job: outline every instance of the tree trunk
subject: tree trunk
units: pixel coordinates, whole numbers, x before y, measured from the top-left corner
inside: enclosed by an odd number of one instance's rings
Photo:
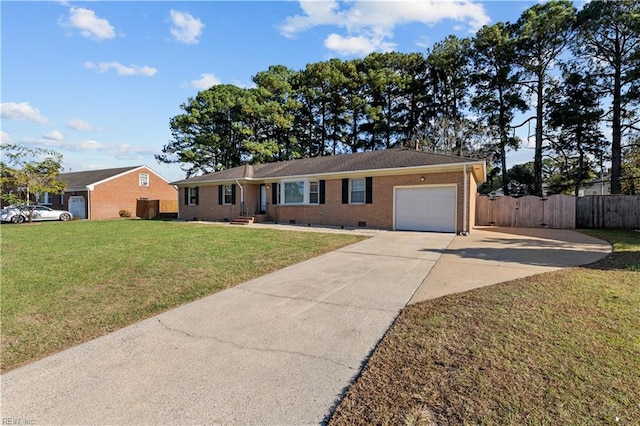
[[[621,66],[620,59],[616,58],[616,64],[614,74],[614,82],[612,108],[613,115],[612,128],[612,143],[611,152],[612,156],[611,177],[611,194],[620,194],[621,190],[620,180],[621,174],[621,140],[622,136],[621,121]]]
[[[387,95],[387,124],[386,137],[385,144],[387,149],[391,147],[391,136],[392,114],[392,102],[390,90],[388,90]]]
[[[542,175],[542,162],[543,140],[543,94],[544,87],[543,80],[543,76],[539,75],[537,84],[536,93],[537,97],[536,114],[535,146],[534,161],[534,187],[535,195],[539,196],[543,196]]]
[[[506,197],[510,195],[509,185],[509,181],[507,173],[506,150],[507,140],[506,142],[507,136],[503,134],[501,137],[501,157],[502,179],[502,183],[503,193]]]
[[[584,152],[582,148],[582,143],[580,135],[578,136],[577,145],[579,154],[578,165],[578,173],[575,184],[574,193],[575,197],[579,197],[579,189],[582,183],[582,178],[584,171]]]

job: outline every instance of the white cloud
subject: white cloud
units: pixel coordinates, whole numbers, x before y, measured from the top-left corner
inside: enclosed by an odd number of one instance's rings
[[[152,148],[136,146],[127,144],[107,144],[94,140],[79,140],[71,141],[60,138],[56,138],[55,135],[48,134],[40,138],[25,138],[17,142],[27,145],[77,153],[89,153],[98,154],[105,157],[130,160],[140,160],[148,158],[153,155],[158,153],[157,147]]]
[[[382,39],[373,39],[365,36],[345,37],[335,34],[330,34],[324,42],[325,47],[344,56],[357,55],[366,55],[375,51],[392,51],[396,44],[382,41]]]
[[[196,80],[192,80],[189,84],[193,88],[201,90],[209,89],[211,87],[216,85],[221,84],[221,81],[214,75],[210,73],[203,73],[199,76],[202,78]]]
[[[187,12],[182,12],[174,10],[170,11],[172,25],[170,30],[172,35],[179,41],[186,44],[198,44],[198,38],[202,33],[202,29],[206,26],[197,18],[195,18]]]
[[[0,143],[3,144],[7,144],[11,143],[11,138],[9,134],[5,132],[0,130]]]
[[[102,130],[104,129],[100,128],[94,126],[90,123],[77,118],[72,118],[67,121],[66,124],[67,127],[73,130],[80,131]]]
[[[86,141],[82,141],[74,142],[69,144],[65,144],[65,148],[69,150],[76,151],[107,151],[107,146],[101,143],[94,140],[88,140]]]
[[[290,37],[314,27],[326,25],[336,26],[345,30],[347,35],[341,36],[333,33],[325,41],[325,46],[340,53],[353,52],[367,52],[365,45],[369,42],[369,48],[373,47],[377,50],[384,50],[393,45],[387,40],[393,37],[393,32],[396,27],[412,23],[417,23],[432,26],[445,20],[452,20],[465,27],[472,33],[491,21],[482,5],[469,0],[453,0],[449,1],[435,0],[386,1],[355,0],[350,2],[302,0],[299,2],[303,13],[298,15],[287,17],[279,28],[282,35]]]
[[[97,17],[94,11],[92,10],[79,7],[70,7],[69,16],[67,21],[61,23],[61,26],[74,28],[79,30],[81,35],[86,38],[100,41],[114,38],[116,35],[114,28],[106,19]]]
[[[150,155],[155,154],[159,151],[156,148],[152,149],[125,144],[120,144],[116,145],[113,145],[108,148],[110,154],[119,159],[129,159],[131,160],[142,159]]]
[[[305,15],[297,15],[286,18],[284,23],[280,27],[281,34],[291,38],[298,32],[304,31],[319,25],[335,25],[342,26],[346,23],[345,16],[339,10],[340,6],[336,0],[320,1],[300,0],[299,4]]]
[[[416,46],[425,49],[430,48],[432,45],[431,39],[427,36],[421,36],[416,42]]]
[[[39,110],[33,107],[27,102],[16,103],[14,102],[0,103],[0,116],[9,120],[26,120],[43,125],[48,123],[48,121],[39,111]]]
[[[155,75],[157,73],[157,69],[146,65],[141,67],[137,65],[126,66],[118,62],[101,62],[97,64],[89,61],[84,63],[84,67],[88,69],[96,69],[98,72],[105,73],[110,70],[115,70],[118,75],[127,76],[143,76],[147,77]]]
[[[58,131],[57,130],[53,130],[53,131],[47,133],[43,135],[44,139],[56,141],[60,141],[64,140],[64,136]]]

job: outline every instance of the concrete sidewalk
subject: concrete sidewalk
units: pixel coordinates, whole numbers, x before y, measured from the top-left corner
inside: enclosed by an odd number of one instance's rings
[[[154,317],[2,375],[2,417],[37,424],[318,424],[327,416],[364,361],[455,236],[451,234],[384,232],[364,241],[287,268]]]
[[[411,299],[410,304],[447,295],[537,274],[595,262],[607,256],[612,250],[611,244],[601,240],[570,230],[487,227],[479,227],[467,236],[456,236]]]

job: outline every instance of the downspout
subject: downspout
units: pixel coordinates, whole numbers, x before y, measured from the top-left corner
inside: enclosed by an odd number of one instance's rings
[[[86,186],[87,192],[87,220],[90,220],[91,218],[91,199],[90,195],[91,191],[90,186]]]
[[[468,184],[467,169],[466,164],[463,164],[463,175],[464,173],[463,182],[464,187],[463,192],[463,229],[461,235],[465,236],[468,235],[467,228],[467,224],[468,202]]]
[[[245,212],[244,211],[244,195],[243,186],[238,182],[240,181],[236,179],[236,183],[240,188],[240,196],[241,208],[240,215],[243,216]]]

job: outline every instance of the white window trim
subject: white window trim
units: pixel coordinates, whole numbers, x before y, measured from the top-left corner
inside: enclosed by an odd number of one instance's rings
[[[44,192],[39,198],[37,201],[37,204],[49,206],[52,205],[52,194],[48,192]]]
[[[280,195],[280,204],[284,206],[292,206],[313,205],[311,206],[319,205],[320,197],[320,184],[319,180],[315,179],[291,179],[287,180],[280,181]],[[286,183],[292,183],[294,182],[303,182],[303,201],[300,203],[286,203]],[[318,191],[317,193],[318,197],[318,202],[314,203],[310,203],[310,186],[311,182],[316,182]]]
[[[196,203],[191,200],[196,197],[195,193],[196,191],[196,187],[187,187],[186,190],[188,191],[188,195],[187,199],[188,203],[187,205],[189,206],[193,206],[197,205]],[[193,191],[193,195],[192,193]]]
[[[145,187],[149,187],[150,186],[149,179],[149,174],[147,173],[139,173],[139,186]],[[145,178],[142,177],[145,176]]]
[[[353,179],[349,179],[349,204],[360,205],[366,204],[366,179],[364,178],[351,178]],[[361,181],[363,182],[363,186],[362,193],[363,194],[362,201],[353,201],[352,198],[353,191],[352,187],[353,183],[356,180]]]
[[[316,180],[309,180],[308,182],[309,192],[308,190],[309,198],[309,204],[312,205],[318,205],[320,200],[320,182]],[[312,202],[311,199],[311,185],[314,184],[315,182],[316,190],[315,192],[316,196],[316,202]]]
[[[231,184],[227,185],[223,185],[222,196],[222,205],[232,205],[233,197],[233,186],[234,185]],[[230,197],[229,202],[227,202],[227,195]],[[228,189],[229,187],[229,194],[227,194],[227,187]]]

